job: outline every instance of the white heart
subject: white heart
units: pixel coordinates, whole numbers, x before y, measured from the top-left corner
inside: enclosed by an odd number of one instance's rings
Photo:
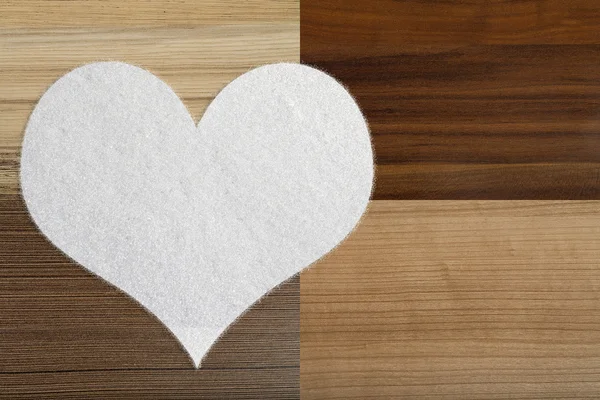
[[[163,322],[181,342],[197,366],[212,344],[246,309],[266,293],[327,253],[348,235],[360,219],[368,204],[373,180],[373,158],[367,124],[351,95],[333,78],[318,70],[297,64],[273,64],[254,69],[231,82],[209,106],[197,127],[173,89],[149,72],[122,62],[100,62],[79,67],[59,79],[42,97],[31,116],[24,137],[21,162],[21,189],[32,219],[51,242],[77,262],[132,296]]]

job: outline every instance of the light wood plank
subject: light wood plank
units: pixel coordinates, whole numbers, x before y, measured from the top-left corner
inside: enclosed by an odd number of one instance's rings
[[[600,248],[600,202],[509,201],[374,201],[358,229],[335,251],[301,276],[301,388],[304,399],[476,398],[481,399],[514,398],[595,398],[600,391]]]
[[[36,101],[46,88],[66,72],[82,64],[98,61],[116,60],[138,65],[155,73],[173,87],[182,98],[213,96],[229,82],[240,74],[252,68],[263,64],[283,61],[294,62],[299,61],[299,33],[297,24],[268,24],[264,25],[211,26],[192,28],[118,29],[18,30],[0,30],[0,102]]]
[[[0,4],[0,26],[14,28],[99,27],[120,27],[143,26],[147,27],[216,25],[246,23],[279,22],[286,21],[298,24],[299,1],[294,0],[126,0],[4,0]]]
[[[104,28],[53,30],[0,30],[0,168],[0,191],[11,194],[18,193],[18,168],[19,150],[26,122],[38,99],[53,82],[71,69],[88,62],[106,60],[118,60],[141,66],[151,71],[169,84],[182,99],[196,121],[200,119],[203,112],[215,95],[227,84],[241,74],[262,64],[280,62],[299,62],[299,31],[297,23],[280,23],[278,24],[205,26],[193,28],[118,29],[114,30]]]

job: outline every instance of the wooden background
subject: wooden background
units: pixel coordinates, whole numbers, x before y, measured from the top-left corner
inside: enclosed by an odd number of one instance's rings
[[[362,223],[353,235],[318,265],[303,273],[301,280],[301,391],[303,399],[590,399],[600,397],[600,207],[597,202],[508,201],[374,201]]]
[[[60,76],[82,63],[114,59],[143,66],[165,80],[181,97],[195,119],[199,119],[205,107],[221,88],[240,74],[257,65],[281,61],[299,61],[299,4],[297,0],[158,0],[68,0],[1,0],[0,5],[0,398],[75,399],[89,398],[106,399],[192,399],[203,398],[226,399],[299,399],[299,279],[295,278],[271,294],[239,320],[208,355],[201,370],[196,371],[183,350],[163,325],[127,296],[76,266],[45,240],[30,220],[20,195],[18,186],[19,150],[26,121],[40,95]]]
[[[301,10],[301,59],[334,75],[350,88],[367,115],[373,134],[379,170],[374,199],[600,199],[600,121],[600,2],[589,0],[379,0],[366,2],[362,0],[303,0]]]
[[[238,2],[227,0],[5,0],[0,3],[0,398],[114,398],[296,398],[313,399],[390,399],[400,398],[487,399],[600,398],[600,206],[595,201],[552,201],[559,199],[597,199],[600,194],[599,118],[600,5],[591,0],[429,0],[301,0],[253,0]],[[200,371],[195,371],[181,348],[162,325],[128,297],[73,264],[43,238],[28,217],[18,189],[19,148],[25,123],[39,96],[57,78],[80,63],[114,58],[147,67],[175,88],[196,120],[220,87],[256,64],[299,60],[303,61],[329,71],[349,87],[370,119],[378,165],[375,198],[357,231],[331,254],[301,276],[285,284],[246,314],[213,349]],[[539,201],[485,201],[481,199],[535,199]]]
[[[301,275],[301,390],[303,399],[519,399],[600,398],[600,205],[596,202],[520,201],[488,202],[481,199],[600,199],[600,2],[589,0],[301,0],[301,60],[330,72],[348,86],[365,112],[371,126],[378,167],[374,201],[358,230],[326,259]],[[425,201],[404,201],[400,199],[430,199]]]

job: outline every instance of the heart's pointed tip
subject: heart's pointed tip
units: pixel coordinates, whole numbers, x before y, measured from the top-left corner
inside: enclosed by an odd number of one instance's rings
[[[187,354],[195,369],[198,370],[201,368],[202,363],[204,356],[205,355],[200,355],[192,354],[188,352],[188,354]]]
[[[209,351],[214,341],[209,339],[213,335],[209,335],[206,329],[200,329],[192,327],[182,327],[177,325],[173,325],[173,328],[170,328],[172,332],[179,342],[182,348],[186,353],[188,358],[193,364],[196,369],[199,369],[202,361]]]
[[[206,354],[205,352],[191,351],[188,350],[188,356],[191,360],[196,370],[200,369],[201,367],[202,362]]]

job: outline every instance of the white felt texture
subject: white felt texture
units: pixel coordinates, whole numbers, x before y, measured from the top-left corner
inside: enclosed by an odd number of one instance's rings
[[[52,243],[77,262],[132,296],[163,322],[182,343],[197,367],[213,343],[245,310],[270,290],[320,258],[341,242],[357,224],[367,206],[373,182],[373,157],[367,124],[353,98],[335,79],[313,68],[297,64],[273,64],[254,69],[228,84],[209,106],[197,127],[183,103],[168,85],[146,70],[120,62],[104,62],[85,65],[63,76],[43,95],[31,116],[24,137],[21,162],[21,182],[23,195],[34,222]]]

